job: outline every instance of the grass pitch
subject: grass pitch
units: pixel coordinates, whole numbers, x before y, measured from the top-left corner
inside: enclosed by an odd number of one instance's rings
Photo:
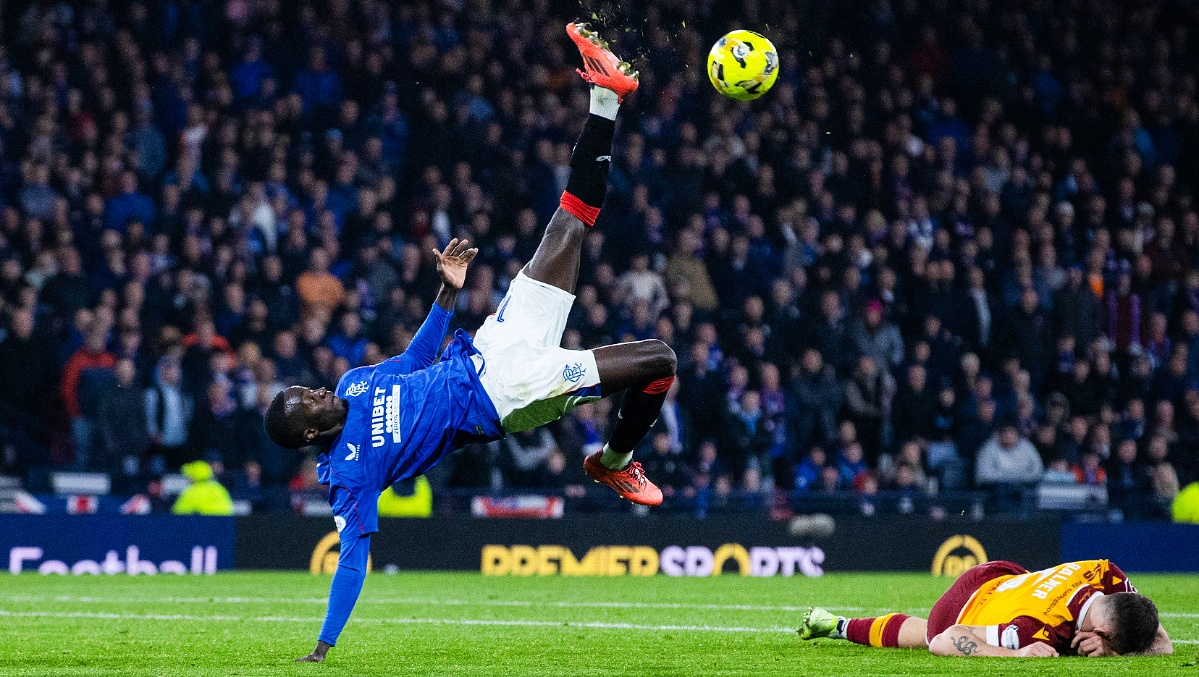
[[[312,649],[321,621],[330,578],[298,573],[233,573],[207,577],[57,577],[0,575],[0,675],[214,675],[774,675],[993,674],[1199,674],[1199,576],[1133,576],[1134,583],[1158,602],[1168,631],[1177,642],[1175,656],[1147,659],[940,659],[922,651],[870,649],[838,641],[800,642],[793,633],[802,607],[817,603],[859,617],[895,610],[923,615],[950,581],[925,575],[833,574],[820,579],[716,577],[706,578],[522,578],[433,573],[371,574],[349,625],[324,665],[291,663]]]

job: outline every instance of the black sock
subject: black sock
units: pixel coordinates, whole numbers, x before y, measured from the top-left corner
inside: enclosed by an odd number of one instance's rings
[[[562,202],[562,207],[591,226],[594,222],[607,191],[607,179],[610,163],[615,121],[590,113],[572,153],[571,172]],[[582,206],[575,205],[567,196],[573,196]]]
[[[615,453],[630,453],[636,445],[646,435],[657,419],[669,388],[675,377],[671,376],[654,381],[642,388],[631,388],[626,391],[618,414],[618,419],[607,446]]]

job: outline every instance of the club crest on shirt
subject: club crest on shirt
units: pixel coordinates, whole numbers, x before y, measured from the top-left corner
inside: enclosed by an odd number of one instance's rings
[[[585,373],[582,363],[576,363],[572,365],[566,365],[563,371],[563,378],[567,381],[574,383],[579,381]]]
[[[352,384],[347,387],[346,392],[346,397],[354,397],[366,393],[368,390],[368,384],[365,380]]]

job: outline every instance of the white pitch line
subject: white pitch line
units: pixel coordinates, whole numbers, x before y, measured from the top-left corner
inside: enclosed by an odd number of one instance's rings
[[[358,604],[403,604],[445,606],[488,606],[511,607],[648,609],[679,609],[778,612],[801,612],[814,605],[769,605],[593,601],[472,600],[395,597],[369,597],[358,600]],[[104,603],[118,604],[127,603],[199,604],[216,603],[230,604],[283,603],[326,604],[328,599],[324,597],[291,598],[283,597],[274,598],[237,596],[217,597],[163,597],[159,598],[133,597],[114,598],[89,596],[0,595],[0,600],[12,602],[45,602]],[[852,612],[877,611],[891,611],[890,607],[859,607],[815,604],[825,609]],[[1160,616],[1166,618],[1199,618],[1199,612],[1159,612]],[[907,608],[905,612],[924,612],[928,608]]]
[[[525,607],[646,609],[681,609],[780,612],[795,612],[804,611],[811,606],[683,603],[625,602],[617,601],[542,601],[520,600],[487,600],[369,597],[358,600],[358,604],[410,604],[456,606],[478,605],[482,606]],[[233,597],[174,597],[152,598],[137,597],[117,598],[86,596],[57,596],[14,595],[0,597],[3,601],[16,602],[35,602],[122,603],[169,603],[192,604],[218,603],[239,604],[270,603],[287,603],[326,604],[329,599],[322,597],[301,598]],[[870,608],[834,605],[822,607],[831,610],[854,612],[877,610],[882,607]]]
[[[424,624],[465,626],[544,627],[623,630],[737,633],[767,634],[794,633],[794,628],[777,627],[769,628],[735,626],[687,625],[667,624],[663,625],[578,621],[500,620],[494,619],[450,619],[356,618],[354,623],[407,625]],[[320,622],[319,618],[273,616],[249,617],[221,615],[202,616],[182,614],[125,614],[98,612],[17,612],[0,610],[0,617],[77,618],[112,620],[137,620],[219,622],[312,623]],[[1175,639],[1174,644],[1199,644],[1199,640]]]
[[[795,633],[793,628],[778,627],[768,628],[758,627],[666,624],[660,625],[580,621],[553,621],[531,620],[398,618],[357,618],[354,623],[415,625],[420,624],[476,626],[504,626],[663,631],[738,633]],[[97,612],[59,612],[31,611],[25,612],[0,610],[0,617],[19,618],[75,618],[109,620],[205,621],[232,622],[299,623],[317,624],[323,619],[312,617],[297,617],[275,616],[246,617],[222,615],[205,616],[181,614],[132,614]]]
[[[677,631],[682,632],[747,633],[754,634],[791,634],[795,632],[794,628],[664,624],[660,625],[580,621],[508,620],[486,619],[372,618],[358,618],[353,622],[363,624],[423,625],[527,627],[652,631],[657,632]],[[45,618],[119,620],[135,620],[220,622],[319,623],[320,618],[275,616],[248,617],[221,615],[204,616],[180,614],[131,614],[96,612],[51,612],[39,611],[19,612],[0,610],[0,617],[19,618]],[[1199,640],[1174,639],[1175,644],[1199,644]]]

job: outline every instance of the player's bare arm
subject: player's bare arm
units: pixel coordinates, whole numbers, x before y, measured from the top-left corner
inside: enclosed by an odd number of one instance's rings
[[[1058,657],[1058,652],[1049,645],[1037,642],[1017,650],[990,645],[984,640],[985,628],[975,626],[955,625],[933,638],[929,645],[929,651],[936,655],[970,657],[980,656],[989,657]]]

